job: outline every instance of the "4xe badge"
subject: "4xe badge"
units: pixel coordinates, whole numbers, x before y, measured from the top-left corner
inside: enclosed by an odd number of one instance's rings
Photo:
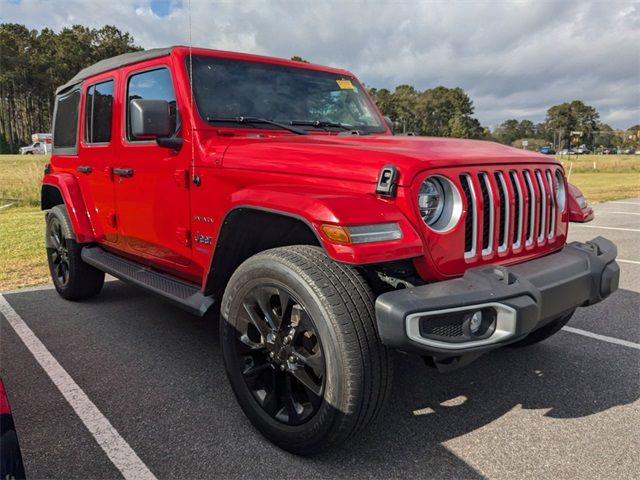
[[[194,236],[194,242],[207,245],[211,245],[212,241],[212,237],[211,236],[203,235],[197,232]]]

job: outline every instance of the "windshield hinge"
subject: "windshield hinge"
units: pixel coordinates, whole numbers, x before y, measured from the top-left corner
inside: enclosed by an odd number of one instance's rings
[[[397,190],[398,168],[394,165],[385,165],[381,170],[378,179],[376,190],[376,194],[387,197],[395,197]]]

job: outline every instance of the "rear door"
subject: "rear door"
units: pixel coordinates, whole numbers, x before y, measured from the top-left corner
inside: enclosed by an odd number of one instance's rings
[[[118,241],[118,234],[115,219],[115,193],[111,173],[111,164],[116,155],[116,146],[113,137],[114,127],[120,124],[114,112],[115,106],[116,79],[114,73],[89,80],[83,86],[83,105],[81,109],[80,135],[78,162],[76,169],[76,175],[82,185],[83,197],[93,224],[97,230],[98,237],[114,244]]]
[[[191,149],[185,147],[175,150],[158,146],[155,140],[133,138],[129,118],[129,102],[133,99],[164,100],[169,102],[174,134],[180,134],[179,107],[176,100],[174,83],[168,65],[158,64],[144,69],[128,71],[124,82],[125,94],[124,137],[118,161],[113,171],[115,183],[120,234],[126,238],[127,248],[140,254],[178,265],[187,265],[191,258],[189,226],[190,215],[188,173]]]

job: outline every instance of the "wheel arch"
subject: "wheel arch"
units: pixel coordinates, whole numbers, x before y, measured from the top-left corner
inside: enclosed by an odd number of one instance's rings
[[[238,206],[229,211],[222,222],[208,273],[204,285],[204,295],[213,295],[220,300],[227,283],[234,271],[248,258],[264,250],[291,245],[309,245],[322,246],[321,240],[311,224],[302,217],[287,212],[270,210],[253,206]]]
[[[78,243],[88,243],[94,241],[95,237],[77,181],[73,175],[65,173],[45,175],[41,189],[41,210],[48,210],[57,205],[65,205],[68,214],[71,221],[76,239]]]

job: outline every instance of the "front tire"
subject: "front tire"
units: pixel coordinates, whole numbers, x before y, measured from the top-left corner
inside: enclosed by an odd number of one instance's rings
[[[81,300],[97,295],[103,288],[105,273],[85,263],[80,256],[83,245],[76,242],[71,223],[64,205],[59,205],[54,207],[46,214],[46,247],[48,263],[52,281],[58,293],[67,300]]]
[[[250,258],[237,269],[228,283],[222,301],[221,340],[226,369],[233,390],[243,411],[260,432],[278,446],[295,454],[310,455],[340,443],[367,425],[377,416],[387,397],[391,382],[391,362],[388,351],[380,342],[375,324],[374,297],[369,287],[354,268],[332,262],[319,247],[294,246],[264,251]]]

